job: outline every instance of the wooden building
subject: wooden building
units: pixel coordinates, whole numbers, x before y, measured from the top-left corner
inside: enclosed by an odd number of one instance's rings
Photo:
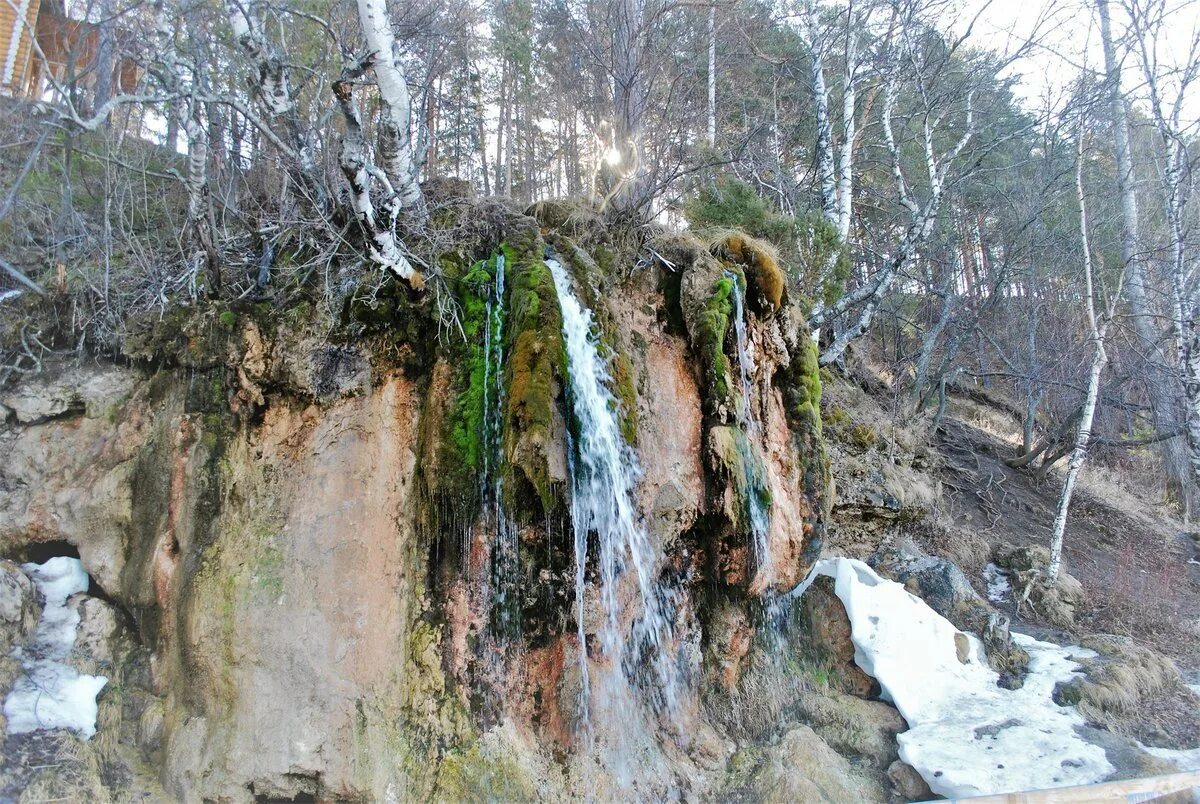
[[[101,26],[67,12],[62,0],[0,0],[0,51],[4,59],[0,76],[0,90],[8,94],[42,99],[51,87],[50,76],[61,85],[73,80],[76,88],[86,95],[95,87]],[[113,32],[115,53],[110,67],[113,71],[113,92],[129,92],[135,90],[141,70],[133,59],[116,55],[127,51],[121,45],[128,36],[127,32],[118,29]]]
[[[33,59],[33,41],[38,22],[41,0],[18,0],[7,2],[0,0],[0,59],[0,90],[10,94],[27,95],[30,69]]]

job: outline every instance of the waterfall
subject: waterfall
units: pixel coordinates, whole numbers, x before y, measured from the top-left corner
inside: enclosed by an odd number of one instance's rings
[[[510,634],[517,625],[512,609],[516,601],[509,593],[517,586],[519,569],[516,529],[504,509],[502,476],[499,469],[503,464],[503,419],[505,403],[504,361],[505,309],[505,254],[501,251],[494,256],[494,269],[486,300],[484,333],[485,337],[482,434],[483,456],[483,470],[480,476],[480,498],[486,524],[496,535],[492,556],[492,570],[496,609],[496,619],[501,635]]]
[[[752,382],[753,364],[751,360],[742,287],[739,276],[727,270],[723,275],[733,283],[734,325],[741,392],[738,414],[739,422],[746,434],[745,448],[741,457],[746,473],[748,519],[750,524],[753,553],[759,575],[763,580],[772,581],[774,575],[768,542],[769,522],[769,511],[759,492],[765,485],[764,468],[755,446],[762,443],[762,429],[754,410]]]
[[[632,493],[641,474],[636,456],[621,434],[617,401],[611,392],[608,367],[601,355],[592,313],[574,296],[569,275],[557,260],[547,259],[559,298],[569,370],[569,399],[576,429],[569,446],[571,461],[571,509],[575,552],[576,608],[580,642],[581,712],[585,738],[590,741],[599,702],[621,720],[614,730],[620,739],[626,739],[638,717],[633,688],[640,679],[653,693],[652,707],[671,718],[678,702],[678,679],[671,651],[673,636],[667,595],[656,581],[661,559],[636,516]],[[597,658],[595,679],[589,670],[585,634],[585,575],[589,538],[593,533],[598,550],[599,594],[603,618],[597,629],[603,656]],[[628,572],[636,583],[635,610],[623,611],[630,603],[628,595],[620,596],[618,585]],[[638,666],[647,659],[654,670],[651,678],[638,679]]]

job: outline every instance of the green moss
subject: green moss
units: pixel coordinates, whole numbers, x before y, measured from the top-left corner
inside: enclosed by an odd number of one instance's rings
[[[792,439],[793,451],[802,473],[804,493],[811,507],[804,520],[810,531],[805,555],[814,560],[820,548],[833,500],[832,480],[828,457],[825,447],[821,414],[821,376],[816,343],[810,338],[801,338],[794,350],[786,369],[776,374],[775,381],[782,393]]]
[[[521,521],[527,521],[532,513],[525,505],[532,493],[546,515],[557,507],[559,491],[555,489],[549,468],[548,451],[551,445],[560,378],[567,375],[567,361],[562,335],[562,319],[552,275],[544,260],[541,239],[535,231],[516,232],[503,246],[508,280],[508,324],[505,331],[507,396],[503,425],[503,442],[508,502]]]
[[[231,327],[225,325],[223,315],[232,311],[220,311],[213,305],[186,307],[174,305],[161,314],[156,310],[135,316],[126,321],[122,344],[123,353],[132,359],[199,369],[209,369],[224,363],[235,336]]]
[[[708,414],[714,414],[722,407],[733,411],[737,402],[733,397],[732,369],[724,345],[734,307],[733,296],[734,284],[730,277],[722,277],[714,283],[712,292],[701,307],[694,324],[693,345],[700,354],[706,387],[705,402]]]
[[[236,314],[230,310],[225,310],[220,313],[219,320],[222,326],[229,330],[232,330],[236,324],[237,318]]]
[[[765,312],[774,312],[780,310],[784,302],[787,281],[773,247],[740,231],[731,231],[723,234],[712,244],[711,251],[725,264],[735,264],[742,267],[749,292],[747,296],[758,310]]]
[[[499,755],[494,751],[486,751],[476,742],[468,748],[450,753],[443,758],[439,771],[436,790],[433,797],[435,801],[487,804],[491,802],[531,802],[539,799],[536,783],[521,766],[509,756]]]
[[[456,397],[449,424],[451,454],[445,455],[440,463],[443,468],[466,473],[473,478],[481,468],[484,458],[484,413],[488,395],[494,392],[489,386],[489,361],[494,359],[496,344],[491,345],[493,352],[488,353],[487,330],[497,331],[504,321],[504,304],[496,305],[489,323],[487,301],[495,278],[497,259],[494,254],[489,260],[476,263],[457,283],[461,312],[463,342],[455,351],[456,372],[453,387]]]

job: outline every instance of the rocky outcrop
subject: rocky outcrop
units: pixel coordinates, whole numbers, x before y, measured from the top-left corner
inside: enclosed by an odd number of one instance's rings
[[[133,365],[63,363],[5,394],[0,445],[0,556],[22,557],[37,549],[78,553],[95,593],[73,603],[82,620],[75,663],[112,680],[100,697],[99,738],[116,746],[126,778],[160,781],[168,796],[187,801],[315,798],[377,800],[568,797],[593,773],[580,762],[580,650],[591,651],[602,614],[590,565],[585,571],[584,645],[577,636],[569,513],[570,417],[558,301],[542,260],[548,246],[565,261],[595,317],[625,440],[635,448],[640,471],[634,514],[663,560],[655,583],[669,599],[673,655],[687,692],[666,724],[637,744],[639,795],[713,796],[724,784],[735,743],[699,693],[712,680],[728,701],[741,694],[766,645],[757,597],[798,583],[818,552],[832,496],[819,416],[820,384],[811,339],[797,337],[778,265],[746,246],[738,256],[688,245],[673,268],[631,271],[586,221],[557,230],[518,216],[504,219],[501,237],[447,258],[442,269],[458,299],[461,330],[436,343],[433,302],[391,285],[349,298],[333,327],[307,307],[279,315],[258,307],[205,308],[134,325],[125,350]],[[754,789],[812,793],[792,767],[831,767],[827,793],[877,793],[880,775],[830,788],[842,769],[835,752],[810,730],[791,729],[795,688],[770,713],[789,735],[762,757]],[[502,253],[507,274],[498,462],[479,428],[493,410],[485,309]],[[494,471],[518,554],[505,625],[498,625],[492,558],[498,527],[479,476]],[[750,284],[746,320],[755,368],[749,399],[730,378],[735,355],[726,297],[710,298],[728,270]],[[33,608],[18,569],[6,564],[0,577],[0,620],[14,640],[26,633]],[[820,717],[821,734],[883,768],[889,727],[846,735],[826,706]],[[770,577],[751,559],[744,504],[752,492],[769,508]],[[753,405],[762,428],[751,440],[735,415],[739,404]],[[634,595],[634,575],[626,573],[616,594]],[[745,448],[723,450],[723,432]]]
[[[31,580],[15,562],[0,559],[0,654],[8,654],[14,645],[25,641],[33,631],[41,612],[41,604],[36,590]]]
[[[1060,571],[1058,578],[1052,581],[1046,577],[1044,570],[1049,564],[1049,550],[1039,545],[1015,546],[1001,543],[993,550],[993,560],[998,566],[1007,571],[1016,598],[1022,603],[1028,603],[1042,617],[1052,625],[1063,628],[1071,628],[1084,603],[1084,592],[1082,584],[1065,570]]]

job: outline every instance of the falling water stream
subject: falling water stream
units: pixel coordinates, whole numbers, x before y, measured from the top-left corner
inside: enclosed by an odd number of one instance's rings
[[[569,369],[569,400],[575,424],[571,448],[571,509],[575,550],[576,609],[580,640],[581,708],[584,736],[589,742],[598,720],[612,716],[619,737],[636,727],[640,702],[670,719],[678,701],[678,678],[671,650],[673,636],[668,595],[657,581],[661,558],[637,517],[632,496],[640,473],[636,457],[620,432],[618,403],[610,390],[608,365],[601,355],[592,313],[581,304],[572,289],[570,276],[557,260],[547,259],[559,298]],[[602,653],[589,664],[586,642],[586,571],[589,537],[595,537],[602,621],[596,627]],[[636,595],[621,594],[619,585],[630,573],[636,585]],[[643,663],[652,668],[647,678],[639,678]],[[654,694],[638,696],[636,688],[651,689]]]
[[[505,254],[499,251],[494,258],[494,271],[486,299],[483,407],[483,471],[480,476],[480,498],[486,521],[496,535],[493,551],[492,570],[498,624],[501,635],[511,634],[516,627],[515,598],[511,593],[516,588],[519,570],[516,529],[504,508],[502,475],[498,470],[503,464],[503,435],[502,420],[505,403],[504,361],[505,309]]]
[[[741,391],[738,418],[746,436],[742,458],[747,480],[747,503],[753,553],[759,579],[768,583],[774,579],[774,575],[768,543],[769,521],[769,510],[761,492],[765,485],[764,468],[754,446],[762,443],[762,430],[753,406],[752,379],[753,367],[747,330],[742,286],[737,274],[727,271],[723,275],[732,282],[732,294],[734,306],[734,325]]]

